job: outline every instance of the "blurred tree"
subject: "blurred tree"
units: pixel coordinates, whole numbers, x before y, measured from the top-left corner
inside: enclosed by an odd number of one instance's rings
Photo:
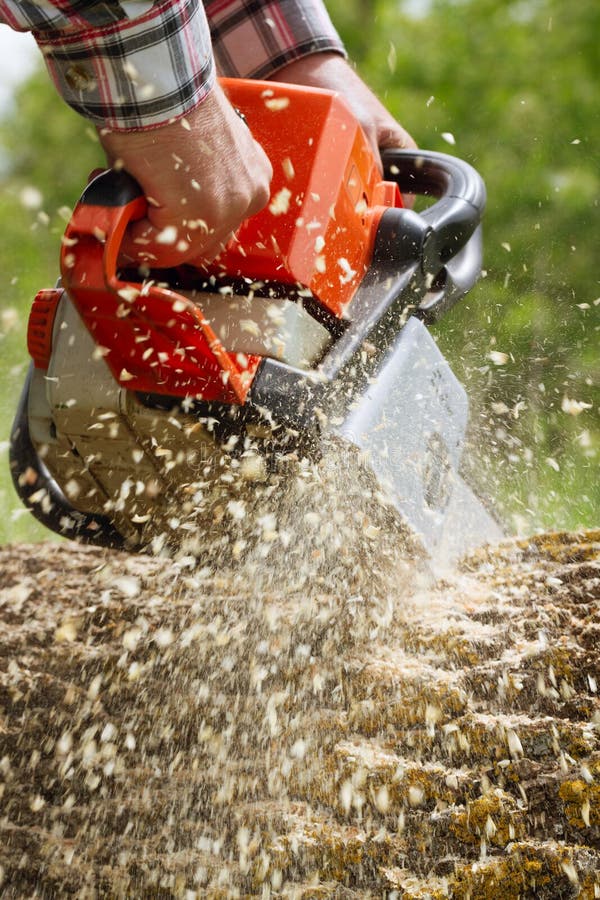
[[[391,4],[374,0],[370,24],[363,21],[359,3],[344,4],[340,16],[364,75],[422,146],[454,153],[470,161],[483,174],[489,191],[485,226],[487,277],[437,329],[440,344],[475,400],[478,452],[486,446],[489,454],[483,479],[500,478],[506,511],[521,511],[525,527],[563,526],[597,522],[600,510],[600,481],[597,477],[599,380],[598,335],[600,316],[598,277],[595,270],[596,240],[600,223],[598,200],[600,186],[597,46],[600,6],[589,0],[572,7],[555,0],[438,0],[418,6],[415,2]],[[330,4],[336,18],[342,0]]]

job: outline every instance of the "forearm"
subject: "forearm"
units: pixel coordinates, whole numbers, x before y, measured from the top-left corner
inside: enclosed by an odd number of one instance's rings
[[[118,131],[132,131],[160,126],[187,114],[205,98],[214,84],[216,66],[221,74],[240,77],[266,78],[291,62],[324,51],[344,55],[344,48],[321,0],[284,0],[256,3],[251,8],[240,0],[159,0],[155,3],[137,0],[123,4],[75,0],[0,0],[0,19],[17,29],[33,32],[57,90],[73,109],[98,125]]]
[[[57,89],[70,106],[97,125],[120,131],[136,130],[161,126],[193,109],[209,92],[214,82],[215,70],[208,25],[203,6],[196,0],[163,0],[157,3],[131,2],[126,5],[98,3],[28,3],[24,5],[17,0],[0,0],[0,17],[14,28],[32,31]]]
[[[344,46],[332,23],[322,0],[267,0],[251,5],[238,0],[204,0],[211,33],[214,53],[219,73],[231,77],[270,78],[285,65],[306,56],[327,51],[345,56]]]

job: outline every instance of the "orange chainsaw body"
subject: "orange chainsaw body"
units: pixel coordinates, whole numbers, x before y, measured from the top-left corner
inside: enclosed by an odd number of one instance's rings
[[[230,101],[246,118],[254,136],[265,150],[274,168],[270,202],[264,210],[246,221],[211,271],[306,287],[330,313],[340,317],[348,305],[370,262],[378,221],[385,207],[403,205],[396,183],[383,181],[380,166],[360,126],[343,99],[337,94],[303,87],[227,79],[223,84]]]
[[[202,290],[218,291],[221,279],[239,279],[250,289],[277,289],[275,296],[284,296],[286,287],[317,303],[329,317],[342,318],[369,265],[379,219],[386,208],[403,205],[397,184],[382,180],[380,165],[354,116],[339,95],[317,89],[238,79],[221,82],[232,104],[241,113],[270,158],[274,172],[270,202],[262,212],[245,221],[220,257],[205,270],[199,268],[194,303],[154,279],[130,280],[119,275],[119,249],[128,222],[145,215],[146,201],[142,195],[116,207],[97,202],[86,191],[75,209],[64,236],[61,257],[62,282],[119,384],[130,390],[219,402],[243,404],[262,358],[228,352],[202,313]],[[30,321],[29,346],[36,365],[44,369],[51,351],[52,308],[60,298],[60,290],[42,292],[36,299]]]

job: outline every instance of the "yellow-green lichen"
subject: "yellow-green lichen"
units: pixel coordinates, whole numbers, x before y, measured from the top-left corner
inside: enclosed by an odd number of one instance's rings
[[[449,829],[462,843],[504,847],[510,842],[521,839],[526,834],[526,823],[524,814],[513,797],[498,789],[492,789],[483,796],[468,802],[464,810],[457,810],[452,813]]]
[[[585,828],[596,827],[600,825],[600,785],[588,783],[582,779],[564,780],[559,789],[559,796],[563,803],[565,816],[572,826],[580,829]]]

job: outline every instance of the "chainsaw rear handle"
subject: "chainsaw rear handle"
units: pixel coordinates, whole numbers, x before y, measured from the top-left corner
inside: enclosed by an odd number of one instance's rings
[[[419,259],[423,272],[431,283],[433,289],[418,314],[429,322],[436,319],[469,290],[479,277],[482,261],[482,245],[479,227],[485,206],[486,193],[483,181],[477,172],[466,162],[446,154],[419,150],[386,149],[382,153],[385,180],[396,182],[403,193],[434,197],[438,200],[420,214],[408,209],[390,208],[382,216],[381,225],[382,239],[375,244],[375,262],[399,267]],[[124,171],[108,170],[95,178],[85,190],[80,200],[80,206],[102,207],[112,211],[111,222],[113,229],[110,258],[116,266],[117,249],[115,238],[120,241],[128,223],[144,214],[142,190],[134,178]]]

